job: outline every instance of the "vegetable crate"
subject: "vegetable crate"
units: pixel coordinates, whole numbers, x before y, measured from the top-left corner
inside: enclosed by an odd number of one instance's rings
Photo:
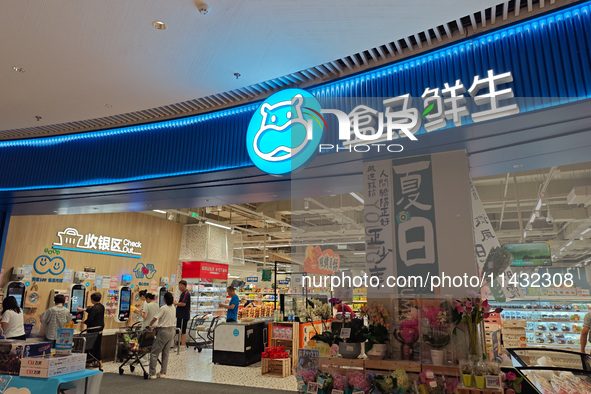
[[[263,358],[261,361],[262,369],[261,371],[262,375],[272,376],[279,377],[283,378],[291,375],[292,371],[291,358],[277,359]]]

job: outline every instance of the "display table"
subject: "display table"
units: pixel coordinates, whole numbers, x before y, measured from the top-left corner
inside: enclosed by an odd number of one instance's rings
[[[99,394],[102,377],[102,372],[95,370],[85,370],[79,372],[48,378],[40,378],[26,377],[7,375],[0,375],[0,392],[3,393],[10,388],[13,393],[20,389],[26,389],[29,391],[21,390],[17,391],[24,394],[50,394],[59,393],[58,390],[75,389],[77,394],[85,393],[86,394]]]

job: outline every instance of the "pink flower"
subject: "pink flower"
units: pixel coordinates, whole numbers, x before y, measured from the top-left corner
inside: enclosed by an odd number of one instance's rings
[[[467,301],[465,304],[466,308],[471,308],[473,304],[472,303],[471,301]]]
[[[483,304],[482,302],[482,307],[487,310],[490,309],[490,304],[489,306],[488,300],[484,300]]]
[[[485,319],[489,318],[490,314],[491,313],[485,312],[483,314],[483,318]]]
[[[342,375],[337,372],[333,374],[333,389],[344,391],[346,389],[347,383],[347,378],[343,375]]]
[[[456,305],[458,306],[456,308],[459,313],[463,313],[464,312],[464,308],[460,305]]]
[[[516,379],[516,375],[512,372],[507,372],[505,375],[505,379],[509,381],[514,381]]]
[[[503,309],[499,307],[500,308],[496,308],[494,311],[494,313],[498,313],[502,312]]]
[[[467,313],[471,313],[473,309],[472,307],[468,307],[465,309]]]

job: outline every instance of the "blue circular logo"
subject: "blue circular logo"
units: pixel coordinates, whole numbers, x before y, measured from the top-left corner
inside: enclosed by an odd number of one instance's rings
[[[134,288],[134,284],[131,284],[130,288],[131,286],[132,290]]]
[[[286,89],[272,95],[258,107],[250,121],[247,132],[247,148],[250,158],[258,168],[270,174],[280,175],[288,173],[303,166],[312,160],[317,152],[326,125],[318,100],[309,93],[300,89]]]
[[[30,286],[30,282],[27,281],[25,284],[25,286],[28,286],[26,287]]]
[[[240,336],[239,335],[239,331],[238,329],[234,329],[233,331],[233,335],[236,337]]]

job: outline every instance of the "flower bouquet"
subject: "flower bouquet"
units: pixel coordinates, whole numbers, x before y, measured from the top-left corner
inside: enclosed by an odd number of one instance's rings
[[[518,378],[513,372],[507,372],[503,378],[503,386],[505,389],[505,393],[508,394],[521,393],[522,386],[521,383],[525,378],[522,376]]]
[[[413,360],[413,346],[417,341],[419,337],[419,327],[417,318],[412,318],[405,320],[401,321],[398,329],[394,331],[394,336],[402,345],[402,360]]]
[[[487,300],[482,300],[478,294],[474,292],[470,292],[471,297],[461,300],[457,300],[453,303],[454,307],[452,311],[452,319],[456,326],[453,332],[456,333],[457,327],[462,323],[466,324],[469,341],[469,356],[475,361],[483,358],[482,350],[478,348],[480,344],[479,331],[480,323],[490,315],[491,311],[491,307]],[[496,308],[493,313],[500,313],[503,308]]]
[[[367,392],[370,388],[370,384],[365,374],[358,371],[356,371],[348,374],[347,378],[349,385],[354,391],[358,390],[362,390],[363,392]]]

